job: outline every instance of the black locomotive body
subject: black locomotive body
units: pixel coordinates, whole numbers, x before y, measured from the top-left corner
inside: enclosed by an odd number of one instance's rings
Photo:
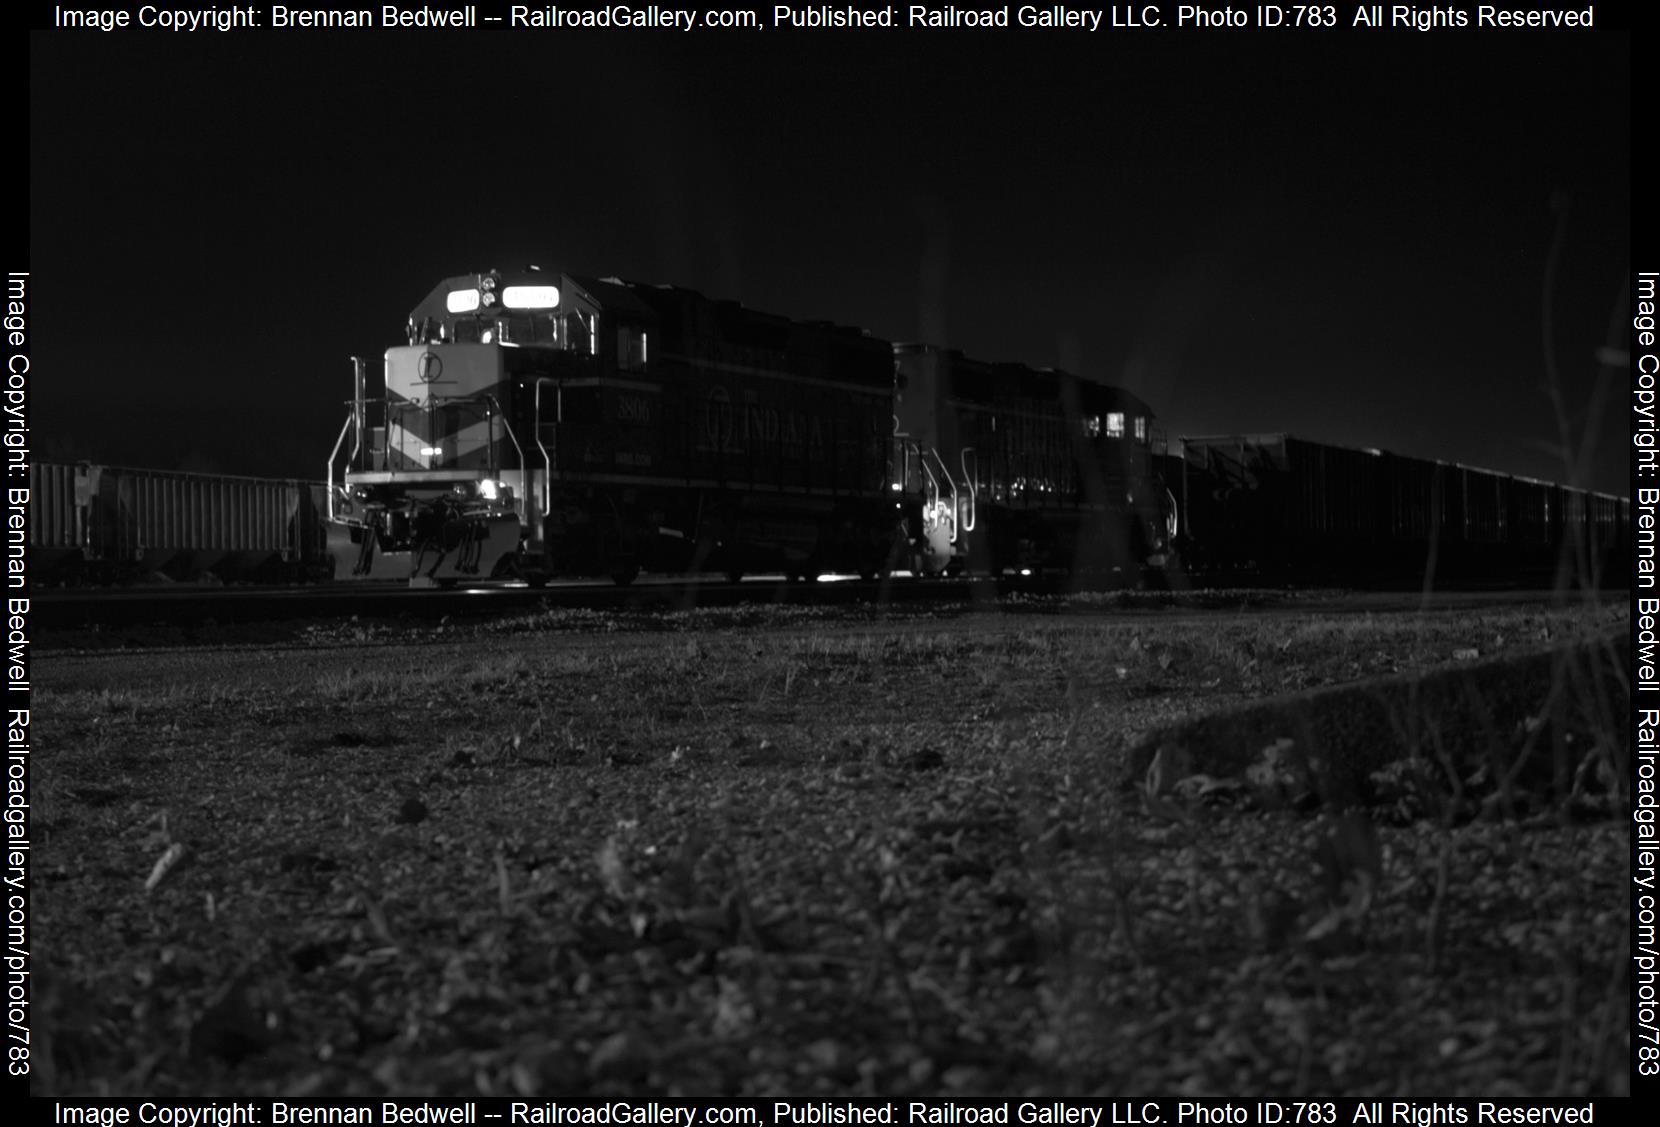
[[[560,575],[607,575],[626,583],[642,570],[749,572],[767,570],[801,577],[833,570],[873,574],[902,553],[908,511],[888,487],[893,377],[891,346],[855,329],[772,316],[675,288],[529,271],[446,279],[411,315],[408,345],[387,350],[383,395],[369,395],[359,363],[358,392],[330,466],[338,577],[395,576],[436,583],[518,575],[535,584]]]

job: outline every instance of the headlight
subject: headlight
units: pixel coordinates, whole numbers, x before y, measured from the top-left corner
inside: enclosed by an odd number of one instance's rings
[[[512,309],[550,309],[556,307],[559,301],[559,292],[556,286],[532,285],[506,286],[502,291],[502,301],[505,307]]]

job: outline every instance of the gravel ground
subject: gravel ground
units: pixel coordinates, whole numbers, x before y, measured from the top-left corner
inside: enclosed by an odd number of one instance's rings
[[[1205,714],[1429,672],[1483,692],[1461,669],[1601,638],[1623,627],[1624,609],[1523,607],[1342,614],[1283,605],[1271,613],[1120,607],[1079,599],[945,612],[769,607],[643,616],[562,610],[438,626],[344,623],[241,636],[61,638],[35,658],[36,1092],[140,1094],[969,1093],[1581,1094],[1624,1090],[1626,825],[1618,816],[1630,733],[1588,708],[1557,719],[1513,693],[1494,697],[1480,755],[1387,757],[1346,809],[1323,791],[1294,730],[1256,724],[1157,756]],[[1543,746],[1568,772],[1504,785],[1508,765]],[[1624,717],[1619,678],[1587,667],[1565,692],[1601,694]],[[1410,725],[1414,697],[1384,697],[1383,722]],[[1372,740],[1364,728],[1320,753],[1339,760]]]

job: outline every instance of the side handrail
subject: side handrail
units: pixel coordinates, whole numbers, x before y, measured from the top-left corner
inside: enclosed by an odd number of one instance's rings
[[[908,453],[903,436],[897,432],[897,421],[889,455],[889,470],[888,483],[894,491],[900,491],[908,485],[907,471],[908,467]]]
[[[960,454],[960,459],[963,471],[967,493],[966,516],[961,522],[961,529],[965,532],[973,531],[976,523],[977,493],[976,474],[969,468],[969,455],[975,453],[975,447],[964,447]]]
[[[919,444],[913,442],[910,447],[917,455],[919,465],[927,479],[927,507],[931,509],[938,503],[940,492],[937,477],[928,463],[927,452],[923,451]]]
[[[536,377],[535,386],[533,428],[537,445],[544,458],[545,474],[543,492],[543,517],[549,516],[551,509],[551,496],[552,478],[551,455],[542,441],[542,424],[540,414],[541,391],[543,383],[554,383],[558,392],[558,380],[551,377]]]

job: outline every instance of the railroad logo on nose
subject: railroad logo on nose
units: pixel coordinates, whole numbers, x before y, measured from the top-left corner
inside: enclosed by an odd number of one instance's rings
[[[425,383],[430,383],[434,381],[441,375],[443,366],[441,358],[436,354],[429,351],[422,354],[418,361],[417,368],[417,373],[420,380]]]

